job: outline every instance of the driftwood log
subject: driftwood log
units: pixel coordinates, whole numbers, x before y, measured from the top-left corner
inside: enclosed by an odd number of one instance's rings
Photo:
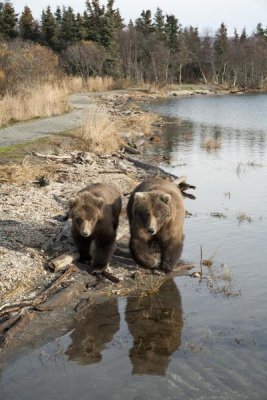
[[[175,182],[179,187],[181,190],[184,196],[195,200],[195,196],[191,194],[186,193],[186,190],[192,189],[196,189],[196,186],[187,183],[186,181],[186,177],[179,177],[171,173],[167,172],[161,168],[144,162],[127,155],[123,154],[116,154],[117,157],[121,159],[125,159],[133,164],[138,168],[140,168],[146,171],[151,173],[151,172],[164,178],[168,178]]]
[[[49,268],[55,272],[57,272],[64,269],[70,264],[71,264],[76,261],[79,260],[80,257],[79,252],[69,252],[64,254],[63,254],[56,258],[52,260],[49,264]]]

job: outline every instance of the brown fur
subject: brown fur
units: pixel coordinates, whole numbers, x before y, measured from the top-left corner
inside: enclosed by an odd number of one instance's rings
[[[138,297],[128,297],[126,309],[126,320],[130,332],[133,337],[133,342],[132,347],[129,351],[129,355],[133,368],[131,373],[140,375],[144,374],[159,375],[164,376],[172,354],[180,347],[183,324],[183,316],[180,293],[174,281],[171,279],[164,282],[160,288],[157,294]]]
[[[89,260],[92,267],[100,269],[105,268],[111,260],[115,247],[116,233],[119,221],[119,217],[121,209],[121,197],[117,189],[111,185],[103,183],[97,183],[91,185],[80,191],[75,199],[71,200],[70,205],[69,217],[72,218],[72,237],[80,253],[80,257],[81,261]]]
[[[181,255],[183,244],[183,228],[185,212],[183,202],[183,198],[179,188],[174,183],[158,178],[153,178],[138,185],[130,197],[128,204],[127,210],[130,226],[130,250],[135,261],[142,266],[148,268],[159,268],[166,272],[170,272]],[[160,263],[156,256],[155,251],[159,251],[160,255]]]
[[[72,361],[76,361],[79,365],[88,365],[100,362],[102,359],[102,353],[107,345],[113,338],[113,337],[120,327],[120,316],[118,308],[118,303],[117,299],[110,299],[110,300],[94,304],[88,307],[86,312],[83,313],[77,318],[73,327],[74,331],[71,335],[72,343],[69,347],[66,353]]]

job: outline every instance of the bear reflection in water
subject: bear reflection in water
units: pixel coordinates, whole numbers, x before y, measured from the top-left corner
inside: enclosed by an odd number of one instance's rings
[[[172,353],[178,349],[181,343],[181,335],[183,324],[183,319],[180,292],[171,278],[163,283],[159,290],[157,295],[152,295],[140,297],[129,297],[127,301],[126,314],[126,319],[129,330],[133,337],[133,345],[129,352],[129,356],[133,367],[132,373],[135,374],[165,375]]]
[[[75,329],[71,335],[72,343],[66,353],[70,359],[77,362],[82,365],[86,365],[100,362],[102,358],[101,352],[105,349],[106,344],[112,341],[113,337],[120,327],[120,315],[118,309],[118,303],[117,299],[110,299],[99,304],[90,305],[89,309],[79,318],[74,327]]]
[[[173,279],[168,279],[161,286],[156,294],[139,296],[128,297],[125,315],[125,319],[128,325],[129,331],[133,338],[133,344],[128,354],[132,364],[132,374],[139,374],[164,375],[169,364],[171,355],[179,348],[181,341],[181,333],[183,325],[183,319],[181,301],[181,297]],[[105,348],[107,343],[111,342],[115,334],[120,329],[120,318],[117,299],[111,299],[99,304],[91,305],[85,314],[76,323],[75,329],[71,335],[72,343],[66,353],[70,359],[77,362],[82,365],[97,363],[102,360],[102,352]]]

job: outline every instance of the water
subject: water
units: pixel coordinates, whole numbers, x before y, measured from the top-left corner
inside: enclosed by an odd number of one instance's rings
[[[201,282],[197,279],[182,277],[167,281],[159,290],[158,296],[148,296],[141,299],[130,297],[101,302],[88,311],[85,319],[76,323],[71,331],[9,364],[2,372],[0,384],[0,397],[6,400],[50,399],[135,399],[242,399],[267,400],[267,313],[266,309],[267,289],[267,248],[266,244],[267,192],[266,174],[267,158],[267,95],[251,95],[247,96],[198,97],[155,102],[147,107],[168,117],[180,117],[178,122],[168,124],[161,143],[146,148],[147,158],[164,156],[170,159],[169,163],[162,162],[161,166],[178,175],[187,175],[189,182],[197,186],[195,201],[186,199],[186,207],[193,215],[186,220],[183,258],[199,264],[201,245],[204,260],[213,256],[212,268],[204,267],[204,275],[211,277]],[[220,148],[210,152],[200,146],[207,135],[220,140]],[[222,218],[214,217],[211,213],[216,213]]]

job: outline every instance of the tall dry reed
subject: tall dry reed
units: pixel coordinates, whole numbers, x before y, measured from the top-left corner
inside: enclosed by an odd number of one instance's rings
[[[81,145],[84,149],[98,153],[113,152],[118,150],[120,146],[121,142],[118,132],[118,123],[113,119],[111,117],[105,109],[96,105],[92,105],[87,115],[87,117],[81,129],[80,128],[79,136],[81,140]]]
[[[76,77],[72,76],[74,77],[68,77],[64,79],[64,83],[66,87],[71,93],[80,92],[101,92],[111,90],[115,87],[115,83],[112,77],[92,77],[85,79],[81,77]]]
[[[51,116],[61,114],[68,111],[69,107],[68,102],[68,89],[63,85],[47,83],[48,84],[39,85],[23,90],[20,94],[14,95],[6,94],[0,101],[0,126],[6,125],[13,122],[29,120],[34,118]]]

